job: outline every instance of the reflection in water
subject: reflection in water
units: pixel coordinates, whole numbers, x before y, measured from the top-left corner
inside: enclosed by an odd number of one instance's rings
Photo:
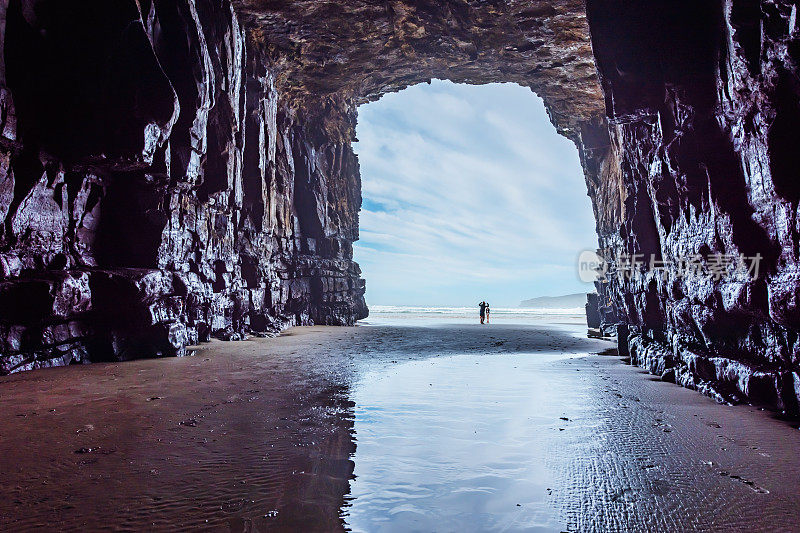
[[[563,398],[551,402],[552,397],[568,394],[548,373],[545,365],[560,356],[540,354],[488,354],[442,357],[400,364],[388,371],[376,371],[363,376],[353,391],[357,447],[355,457],[355,479],[351,484],[351,499],[345,522],[355,531],[548,531],[561,529],[548,500],[554,480],[545,460],[551,449],[564,404]]]
[[[615,358],[579,355],[606,350],[608,343],[581,337],[586,325],[427,324],[423,327],[297,328],[277,338],[213,344],[194,357],[51,369],[0,378],[0,527],[3,531],[111,529],[125,531],[337,531],[346,526],[358,531],[517,531],[522,530],[621,531],[794,531],[800,514],[797,430],[749,407],[727,408],[684,388],[650,379]]]

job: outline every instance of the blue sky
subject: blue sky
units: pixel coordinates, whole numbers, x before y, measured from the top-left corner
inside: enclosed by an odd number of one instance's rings
[[[557,134],[548,118],[541,99],[528,89],[512,84],[471,86],[436,80],[392,94],[360,107],[355,148],[360,160],[363,188],[360,240],[355,244],[355,257],[367,282],[367,303],[375,305],[472,306],[484,298],[496,307],[515,306],[525,298],[593,290],[578,279],[575,264],[579,251],[597,248],[591,207],[575,144]]]

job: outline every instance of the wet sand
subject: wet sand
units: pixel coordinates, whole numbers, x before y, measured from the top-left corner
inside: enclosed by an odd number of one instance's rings
[[[430,327],[383,325],[349,328],[294,328],[278,338],[207,344],[192,357],[40,370],[0,379],[0,530],[208,530],[385,531],[678,530],[755,531],[795,530],[800,516],[800,431],[750,406],[725,407],[691,391],[657,380],[615,356],[597,355],[612,344],[583,337],[580,324],[538,325],[438,325]]]

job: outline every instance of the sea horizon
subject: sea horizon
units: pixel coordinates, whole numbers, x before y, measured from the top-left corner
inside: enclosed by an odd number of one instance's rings
[[[357,323],[365,325],[385,324],[422,323],[448,323],[479,322],[479,311],[477,305],[472,307],[460,306],[408,306],[368,305],[370,315]],[[585,324],[585,311],[584,307],[564,308],[539,308],[500,307],[491,309],[490,322],[499,323],[527,324],[541,322],[566,321],[577,324]]]

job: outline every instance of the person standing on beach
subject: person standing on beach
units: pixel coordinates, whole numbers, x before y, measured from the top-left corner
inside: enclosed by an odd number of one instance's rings
[[[480,324],[484,324],[485,319],[486,315],[486,312],[488,305],[485,301],[483,301],[479,304],[480,316]]]
[[[487,324],[489,323],[490,313],[490,306],[487,301],[486,303],[485,312],[485,319]]]

